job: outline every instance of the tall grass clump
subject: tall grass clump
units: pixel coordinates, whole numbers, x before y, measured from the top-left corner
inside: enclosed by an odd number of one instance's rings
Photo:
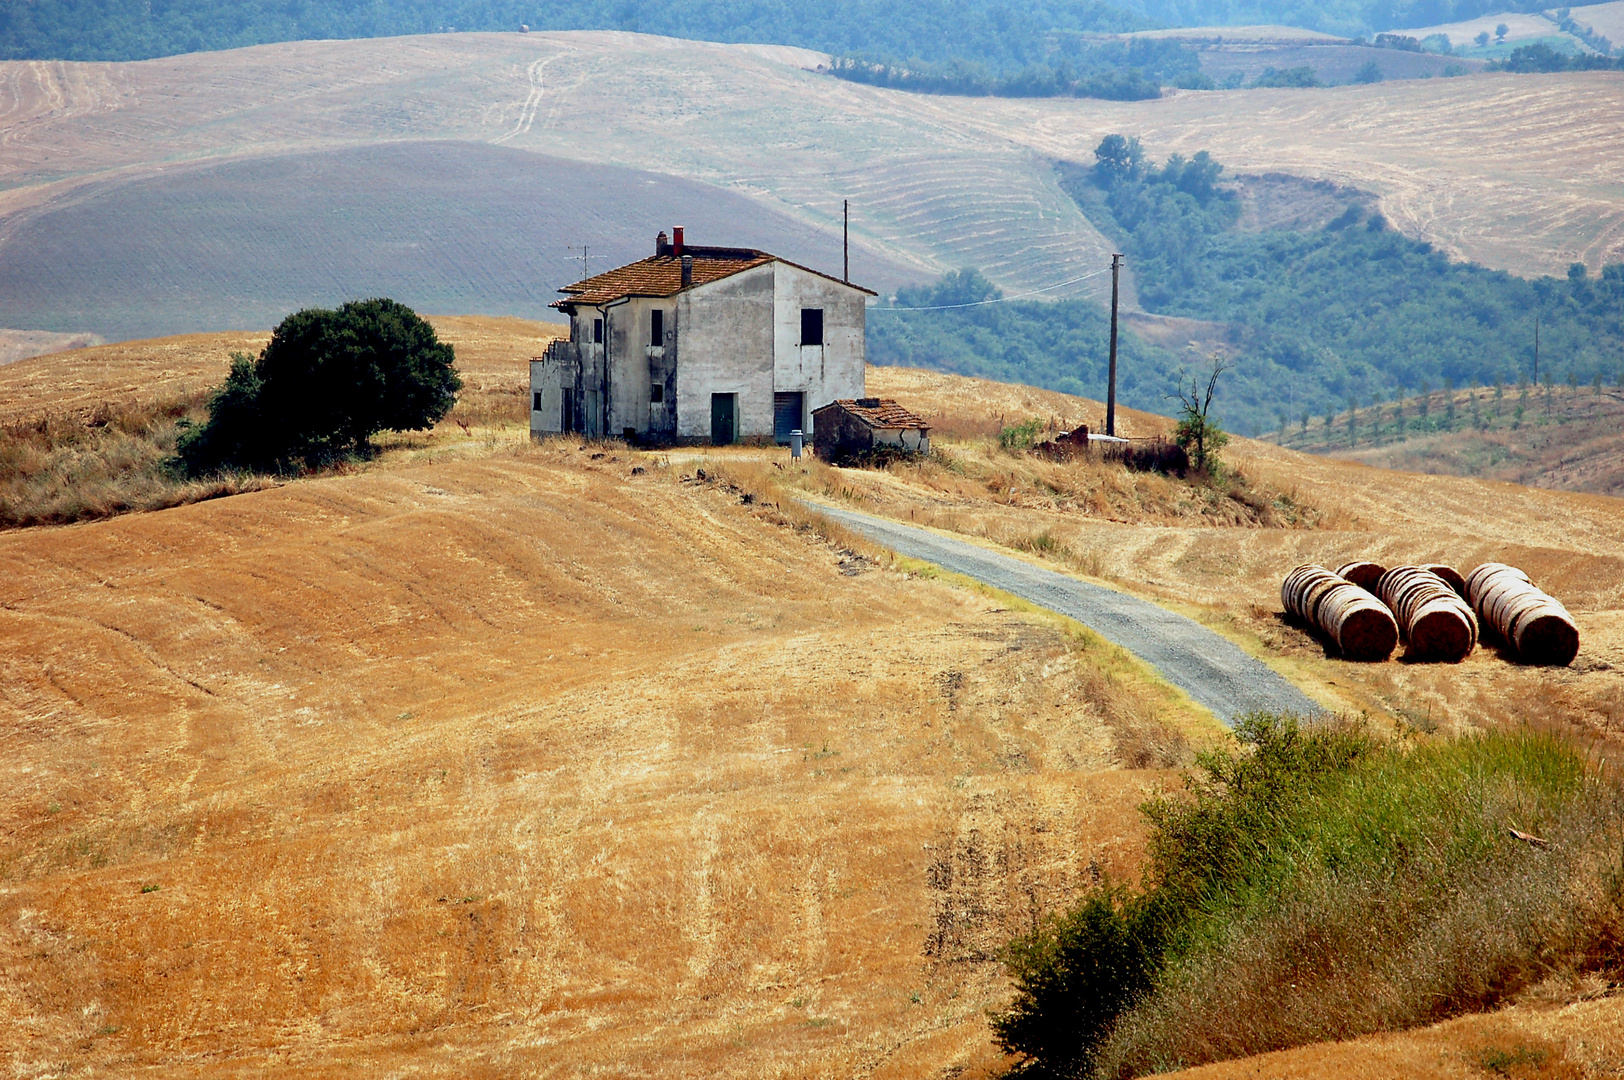
[[[172,462],[185,421],[201,416],[205,394],[184,394],[157,400],[106,404],[85,415],[53,414],[0,428],[0,528],[71,523],[133,511],[158,509],[259,487],[266,482],[260,477],[234,473],[190,481],[175,472]]]
[[[1491,733],[1450,741],[1386,744],[1359,730],[1300,726],[1295,720],[1256,716],[1238,725],[1239,747],[1202,753],[1183,793],[1156,798],[1143,808],[1152,826],[1148,867],[1140,889],[1107,883],[1008,949],[1017,998],[993,1025],[1002,1047],[1024,1059],[1018,1073],[1033,1077],[1128,1077],[1377,1031],[1414,1026],[1489,1007],[1556,971],[1613,966],[1620,953],[1620,791],[1573,746],[1549,735]],[[1514,837],[1513,829],[1548,842],[1548,847]]]

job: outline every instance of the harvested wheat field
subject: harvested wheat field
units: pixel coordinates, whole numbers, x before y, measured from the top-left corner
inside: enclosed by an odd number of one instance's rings
[[[508,411],[540,324],[436,319],[489,404],[485,415],[402,438],[363,470],[111,521],[0,534],[0,1055],[13,1074],[376,1075],[942,1076],[997,1072],[985,1014],[1007,1000],[998,946],[1102,876],[1131,881],[1142,856],[1138,803],[1218,731],[1208,717],[1093,635],[847,540],[774,495],[804,492],[1002,544],[1192,613],[1285,672],[1321,701],[1387,725],[1450,729],[1531,721],[1611,742],[1624,718],[1624,505],[1613,499],[1380,471],[1237,440],[1226,456],[1252,479],[1240,499],[1203,500],[1163,478],[1001,452],[989,432],[1021,417],[1099,424],[1097,402],[917,371],[871,369],[869,392],[902,397],[941,425],[941,464],[798,472],[773,448],[672,455],[558,441],[532,445]],[[1279,575],[1302,560],[1336,564],[1359,555],[1387,561],[1515,561],[1569,605],[1586,637],[1571,669],[1523,669],[1482,647],[1461,665],[1354,665],[1332,658],[1279,615]],[[1455,1062],[1505,1038],[1562,1046],[1574,1029],[1604,1048],[1619,1019],[1614,1000],[1572,1004],[1594,988],[1545,987],[1540,999],[1429,1031],[1279,1054],[1283,1075],[1388,1060]],[[74,366],[95,350],[10,364],[0,379],[62,364],[61,409],[144,381],[142,366],[205,382],[223,371],[222,338],[190,359],[159,341],[102,377]],[[20,416],[43,405],[8,390],[0,404]],[[1165,420],[1126,413],[1124,427],[1149,434]]]
[[[959,470],[899,465],[885,471],[813,470],[806,487],[852,501],[854,507],[960,532],[1061,562],[1074,570],[1185,611],[1326,695],[1325,704],[1427,727],[1527,720],[1576,728],[1597,739],[1624,738],[1624,499],[1529,488],[1498,481],[1392,472],[1237,438],[1223,455],[1251,484],[1237,496],[1200,500],[1161,476],[1005,455],[984,440],[946,448],[960,458]],[[1482,645],[1461,664],[1353,664],[1329,657],[1315,640],[1283,618],[1279,589],[1286,570],[1306,562],[1332,567],[1365,558],[1389,565],[1439,562],[1467,569],[1487,561],[1513,562],[1566,604],[1580,625],[1582,645],[1573,666],[1553,671],[1511,664],[1494,646]],[[1033,418],[1102,426],[1103,406],[1063,395],[994,386],[983,394],[977,380],[877,367],[870,372],[869,392],[921,402],[927,415],[955,407],[965,429],[990,426],[1022,404]],[[1129,413],[1121,426],[1132,435],[1153,435],[1167,420]]]
[[[694,242],[763,242],[786,258],[833,269],[842,200],[851,199],[855,265],[876,288],[974,265],[1008,290],[1104,298],[1111,245],[1058,184],[1056,161],[1087,162],[1105,134],[1138,135],[1152,158],[1209,151],[1231,171],[1322,179],[1369,193],[1392,223],[1452,255],[1521,274],[1560,273],[1577,260],[1596,270],[1624,254],[1619,175],[1624,74],[1493,75],[1322,88],[1173,93],[1149,102],[919,95],[844,81],[816,71],[828,57],[796,48],[710,44],[611,32],[446,34],[358,41],[306,41],[125,63],[0,63],[0,294],[19,326],[104,332],[87,320],[106,307],[110,326],[146,325],[143,305],[162,305],[169,329],[189,328],[200,309],[230,325],[254,297],[345,295],[380,288],[427,308],[498,294],[536,315],[569,268],[566,245],[620,243],[678,223],[626,210],[657,194],[650,206],[689,206],[697,230],[724,204],[741,238],[689,236]],[[450,205],[493,220],[516,220],[515,187],[556,198],[580,187],[572,167],[599,177],[619,198],[590,200],[581,233],[518,252],[477,219],[445,230]],[[253,267],[173,244],[153,221],[176,220],[228,250],[251,235],[278,247]],[[508,255],[492,268],[461,240],[476,233]],[[313,185],[310,200],[286,200],[287,176]],[[156,264],[160,287],[120,268]],[[402,213],[375,215],[358,208],[382,199]],[[312,209],[345,223],[323,228]],[[200,273],[168,277],[179,262]],[[86,233],[86,219],[117,226]],[[379,168],[383,159],[421,167]]]

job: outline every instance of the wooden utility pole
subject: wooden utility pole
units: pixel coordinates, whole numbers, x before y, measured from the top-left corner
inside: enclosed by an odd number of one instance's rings
[[[1114,418],[1115,414],[1117,371],[1119,283],[1121,261],[1123,257],[1120,253],[1112,253],[1112,295],[1109,352],[1109,366],[1106,423],[1105,435],[1115,436]]]
[[[849,284],[849,200],[843,200],[843,282]]]

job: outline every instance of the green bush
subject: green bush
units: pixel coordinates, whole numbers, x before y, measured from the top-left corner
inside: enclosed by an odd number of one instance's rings
[[[1029,419],[1015,424],[1003,427],[999,435],[999,445],[1006,451],[1017,453],[1030,449],[1038,440],[1043,429],[1043,422],[1037,419]]]
[[[210,395],[208,423],[185,431],[179,441],[177,457],[188,473],[199,475],[230,468],[276,471],[314,466],[362,452],[373,434],[383,430],[421,430],[432,426],[450,410],[460,386],[452,346],[439,342],[432,327],[405,306],[386,298],[351,302],[336,310],[306,309],[285,318],[257,360],[236,353],[227,380]]]
[[[1149,868],[1139,892],[1107,884],[1008,949],[1016,1001],[993,1025],[1002,1047],[1024,1058],[1023,1072],[1035,1076],[1129,1076],[1427,1022],[1491,1006],[1561,966],[1612,963],[1620,896],[1618,792],[1572,746],[1545,735],[1492,733],[1453,741],[1383,744],[1357,729],[1302,727],[1290,719],[1251,716],[1236,729],[1242,749],[1204,753],[1183,794],[1155,799],[1144,807],[1152,825]],[[1510,837],[1510,827],[1541,835],[1551,846],[1542,849]]]

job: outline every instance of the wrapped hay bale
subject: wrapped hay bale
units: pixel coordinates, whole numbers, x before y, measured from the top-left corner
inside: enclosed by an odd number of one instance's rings
[[[1443,564],[1423,564],[1421,568],[1432,572],[1445,581],[1463,600],[1466,596],[1465,578],[1453,567]]]
[[[1387,568],[1377,563],[1366,561],[1355,561],[1343,565],[1335,571],[1337,575],[1362,588],[1374,593],[1376,581],[1385,573]]]
[[[1529,663],[1565,666],[1575,658],[1579,645],[1579,634],[1572,617],[1561,603],[1533,585],[1527,575],[1518,568],[1500,563],[1485,563],[1473,570],[1466,580],[1467,596],[1485,625],[1493,627],[1515,650],[1520,659]]]
[[[1402,566],[1389,569],[1377,582],[1376,593],[1394,614],[1407,642],[1406,657],[1413,659],[1458,662],[1470,653],[1477,643],[1478,624],[1471,608],[1445,580],[1430,570],[1419,566]]]
[[[1287,575],[1282,584],[1282,603],[1288,612],[1305,622],[1332,641],[1342,656],[1350,660],[1371,661],[1385,660],[1397,645],[1398,628],[1391,612],[1369,592],[1319,565],[1304,565],[1296,568]]]

